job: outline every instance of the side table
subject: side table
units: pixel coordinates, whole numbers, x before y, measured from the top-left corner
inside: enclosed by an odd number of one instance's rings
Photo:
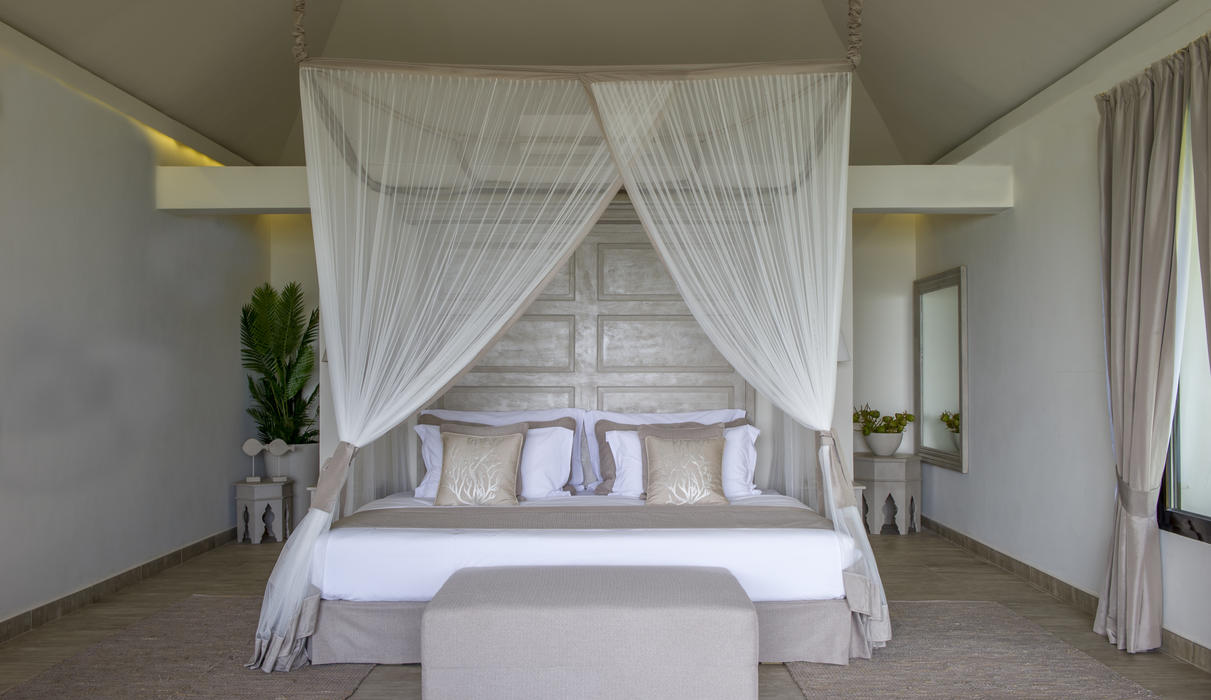
[[[265,481],[254,483],[243,481],[235,482],[236,499],[237,541],[241,543],[247,540],[253,544],[259,544],[265,535],[279,542],[284,541],[290,534],[293,500],[292,492],[293,480],[280,481],[282,482]]]
[[[857,453],[854,457],[854,483],[865,487],[863,507],[869,532],[873,535],[880,534],[884,525],[894,523],[900,535],[905,535],[911,531],[920,532],[921,488],[921,463],[917,456],[910,454],[899,454],[883,457],[867,453]]]

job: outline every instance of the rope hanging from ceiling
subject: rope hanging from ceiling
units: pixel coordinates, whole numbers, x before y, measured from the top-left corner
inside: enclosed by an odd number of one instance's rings
[[[308,55],[304,25],[305,7],[306,3],[305,0],[294,0],[294,16],[293,37],[294,41],[293,48],[293,56],[296,63],[301,63],[307,59]]]
[[[862,18],[863,0],[849,0],[848,9],[847,27],[848,31],[847,59],[852,67],[857,68],[861,61],[861,51],[863,39],[862,32]]]
[[[847,27],[847,49],[846,58],[852,67],[856,68],[861,63],[861,51],[863,39],[862,32],[862,18],[863,0],[848,0]],[[306,5],[306,0],[294,0],[293,45],[293,56],[296,63],[301,63],[309,59],[304,24]]]

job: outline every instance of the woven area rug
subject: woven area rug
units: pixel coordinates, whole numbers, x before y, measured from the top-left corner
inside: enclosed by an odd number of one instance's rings
[[[891,602],[893,640],[870,660],[852,660],[849,666],[799,663],[786,664],[806,698],[1007,698],[1108,700],[1157,696],[996,602]]]
[[[305,667],[295,672],[270,674],[242,667],[250,654],[260,608],[260,597],[194,596],[134,624],[2,694],[5,700],[24,698],[285,698],[310,700],[347,699],[372,669],[370,664]]]

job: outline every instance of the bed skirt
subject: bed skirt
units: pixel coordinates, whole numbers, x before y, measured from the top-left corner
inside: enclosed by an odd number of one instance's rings
[[[325,600],[320,603],[314,634],[310,639],[310,656],[312,664],[351,663],[402,664],[420,663],[421,619],[426,602],[362,602]],[[800,661],[846,665],[852,656],[870,657],[850,641],[853,631],[852,614],[846,599],[833,600],[768,602],[755,602],[759,628],[759,661],[765,663]]]

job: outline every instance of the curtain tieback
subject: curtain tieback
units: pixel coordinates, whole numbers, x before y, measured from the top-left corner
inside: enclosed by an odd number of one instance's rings
[[[331,458],[325,461],[320,471],[317,486],[311,508],[331,513],[333,512],[341,489],[344,484],[349,467],[358,450],[353,444],[341,440]]]
[[[826,430],[817,430],[817,441],[821,461],[826,450],[829,458],[829,463],[832,504],[833,508],[858,507],[853,490],[852,483],[846,475],[842,461],[839,447],[838,437],[834,429],[830,428]],[[817,469],[823,469],[824,464],[817,464]]]
[[[1118,482],[1118,502],[1129,515],[1142,518],[1148,518],[1155,517],[1157,504],[1159,496],[1159,488],[1144,490],[1134,489],[1120,478]]]

